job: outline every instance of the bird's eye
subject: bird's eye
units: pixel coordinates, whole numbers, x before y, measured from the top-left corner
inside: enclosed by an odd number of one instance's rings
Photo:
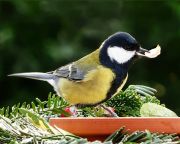
[[[129,44],[131,45],[126,45],[125,48],[126,50],[131,51],[138,50],[139,49],[139,45],[137,44]]]
[[[126,50],[131,50],[131,46],[126,46]]]
[[[136,49],[135,45],[131,44],[132,45],[127,45],[125,48],[126,50],[131,51]]]

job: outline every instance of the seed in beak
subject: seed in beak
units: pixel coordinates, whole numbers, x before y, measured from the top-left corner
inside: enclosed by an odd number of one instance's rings
[[[160,56],[161,48],[158,44],[156,47],[156,48],[149,50],[145,50],[147,49],[140,48],[139,51],[138,51],[135,53],[139,56],[141,56],[149,58],[154,58],[158,56],[159,54]]]
[[[147,52],[145,52],[145,56],[149,58],[154,58],[158,56],[159,54],[160,56],[161,51],[161,47],[158,45],[157,44],[156,48],[152,49]]]

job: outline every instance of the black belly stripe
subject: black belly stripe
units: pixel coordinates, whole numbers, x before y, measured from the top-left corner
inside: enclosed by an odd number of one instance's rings
[[[108,91],[105,99],[98,103],[99,104],[104,102],[111,98],[117,91],[117,90],[123,83],[126,78],[127,74],[125,74],[120,76],[116,75],[116,76],[114,80],[113,80],[110,88],[109,91]]]
[[[108,92],[107,95],[107,97],[108,99],[112,97],[117,91],[117,90],[123,83],[126,78],[127,74],[125,75],[120,77],[116,76],[116,77],[112,83],[111,87]]]

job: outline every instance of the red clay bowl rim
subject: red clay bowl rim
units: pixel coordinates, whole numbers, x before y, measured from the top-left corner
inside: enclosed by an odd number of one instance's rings
[[[112,133],[116,130],[123,126],[124,126],[132,131],[137,130],[145,130],[147,129],[153,132],[157,132],[174,133],[179,133],[180,135],[180,127],[177,127],[177,124],[180,125],[180,117],[114,117],[81,117],[73,118],[69,117],[63,118],[59,117],[61,118],[51,118],[49,122],[50,122],[50,125],[55,126],[53,125],[60,126],[60,128],[61,128],[78,135],[96,135],[100,134],[103,135],[107,135]],[[90,128],[88,124],[92,125],[91,126]],[[101,127],[99,127],[99,124],[101,124]],[[70,122],[72,123],[70,125],[69,121]]]
[[[134,120],[143,119],[148,119],[146,120],[151,119],[155,119],[166,120],[173,119],[174,120],[175,119],[180,120],[180,117],[59,117],[55,118],[50,118],[50,120],[53,119],[57,119],[66,120],[67,118],[67,120],[71,119],[72,121],[72,119],[77,120],[79,119],[84,120],[93,120],[91,119],[95,120],[94,119],[100,120],[104,120],[108,119],[106,120],[119,119],[136,119]]]

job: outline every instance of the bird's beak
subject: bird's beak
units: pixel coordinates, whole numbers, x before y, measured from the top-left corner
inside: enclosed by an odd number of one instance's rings
[[[156,48],[149,50],[143,49],[141,46],[140,48],[137,52],[136,50],[136,55],[149,58],[154,58],[158,56],[159,54],[160,56],[161,48],[158,44],[156,47]]]
[[[146,57],[145,53],[149,53],[149,50],[143,49],[145,48],[140,47],[138,51],[136,51],[136,55],[142,57]]]

